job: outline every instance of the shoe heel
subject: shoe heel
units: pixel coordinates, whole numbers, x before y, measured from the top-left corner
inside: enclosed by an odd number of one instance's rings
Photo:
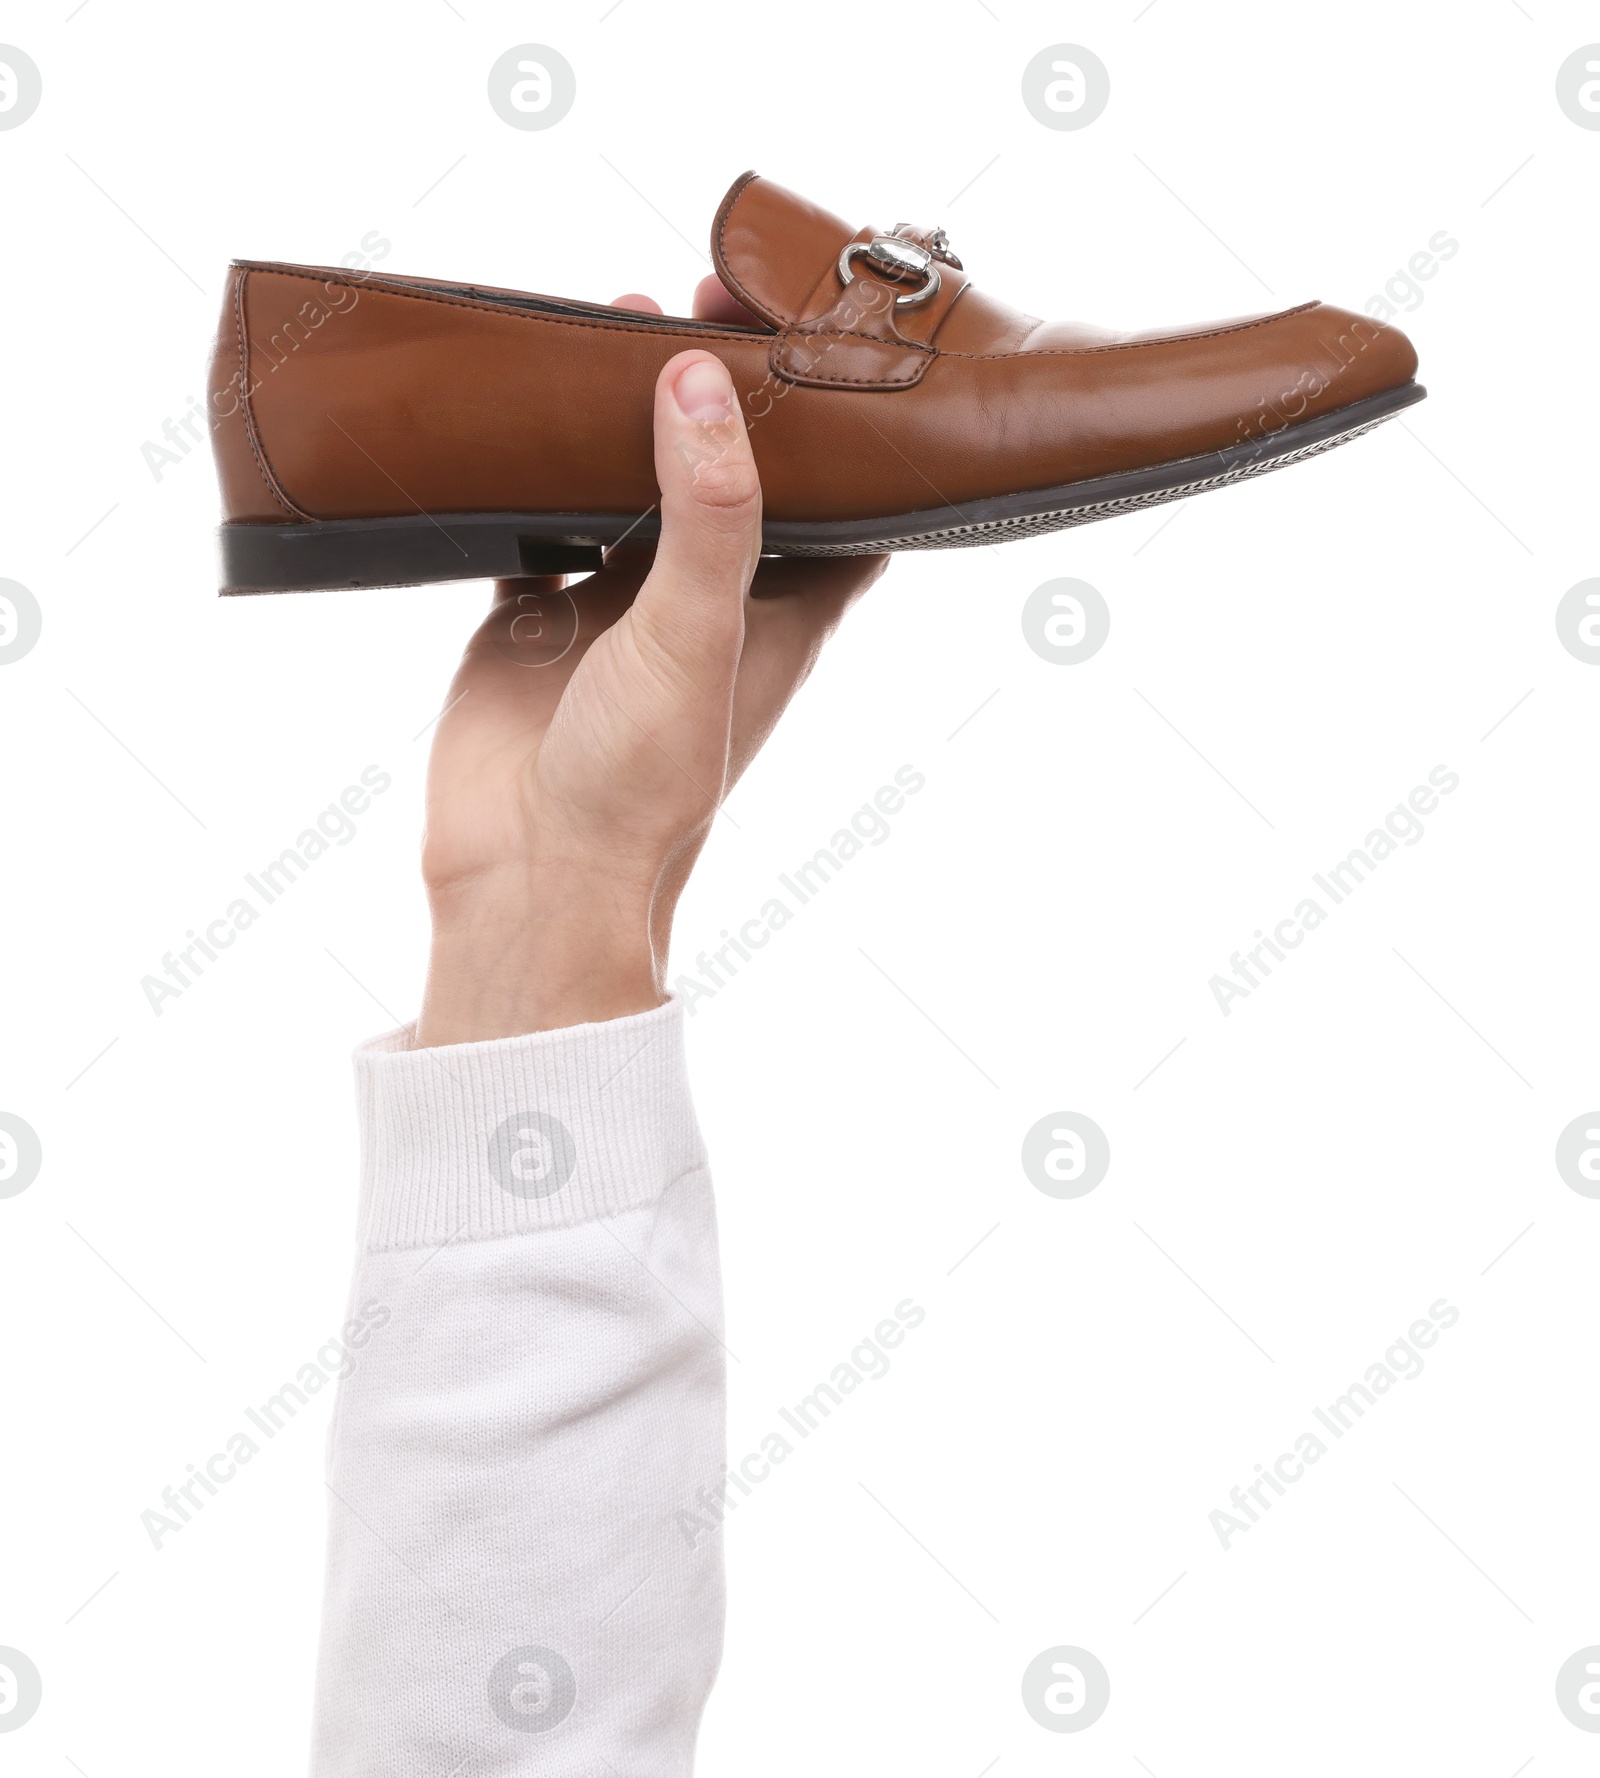
[[[271,523],[228,523],[220,528],[222,595],[413,585],[465,580],[590,573],[602,565],[601,545],[533,537],[515,515],[418,515],[399,518]]]

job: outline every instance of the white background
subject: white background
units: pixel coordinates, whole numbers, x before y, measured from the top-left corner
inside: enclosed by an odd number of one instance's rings
[[[942,222],[978,283],[1034,312],[1141,326],[1328,299],[1360,307],[1442,229],[1460,251],[1405,299],[1430,401],[1331,457],[1178,507],[994,549],[901,558],[859,611],[730,805],[681,911],[676,973],[909,763],[927,787],[691,1024],[692,1064],[721,1196],[736,1456],[908,1296],[926,1324],[729,1522],[729,1650],[702,1737],[701,1772],[1052,1773],[1590,1773],[1600,1749],[1556,1710],[1556,1668],[1600,1636],[1594,1481],[1599,1209],[1557,1176],[1556,1136],[1596,1104],[1594,766],[1600,674],[1558,646],[1556,600],[1592,574],[1596,134],[1557,108],[1555,69],[1600,30],[1594,7],[1542,0],[1344,9],[1176,0],[802,10],[428,0],[276,9],[54,2],[0,9],[0,33],[43,69],[42,107],[0,143],[5,200],[1,571],[39,598],[44,638],[0,677],[6,904],[0,1106],[40,1132],[44,1171],[0,1210],[0,1637],[43,1671],[44,1708],[0,1749],[6,1771],[94,1778],[303,1769],[320,1579],[324,1395],[157,1553],[139,1521],[336,1330],[351,1252],[356,1155],[347,1052],[416,1008],[426,933],[415,860],[428,724],[486,587],[218,601],[214,481],[202,450],[154,479],[139,448],[203,391],[204,359],[231,255],[333,261],[379,230],[390,269],[602,299],[640,288],[683,310],[721,192],[750,164],[856,220]],[[139,983],[372,763],[395,781],[338,847],[158,1019]],[[1207,1518],[1442,1296],[1461,1318],[1406,1381],[1225,1553]],[[1207,982],[1442,763],[1461,787],[1259,990],[1221,1016]],[[1056,1738],[1023,1711],[1022,1669],[1053,1644],[1088,1647],[1110,1670],[1111,1707],[1088,1732]],[[559,128],[519,134],[486,103],[488,66],[527,41],[555,45],[577,70],[578,102]],[[1076,668],[1037,659],[1018,626],[1027,593],[1060,574],[1090,580],[1113,612],[1109,644]],[[1060,41],[1089,45],[1111,69],[1110,106],[1081,133],[1041,128],[1018,89],[1028,59]],[[1018,1159],[1029,1126],[1061,1109],[1093,1117],[1113,1150],[1106,1182],[1073,1203],[1034,1190]]]

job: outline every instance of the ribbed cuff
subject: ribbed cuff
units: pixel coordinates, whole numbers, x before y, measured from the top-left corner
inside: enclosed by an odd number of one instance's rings
[[[446,1242],[487,1239],[573,1225],[644,1205],[706,1161],[687,1086],[681,1003],[673,999],[649,1013],[513,1038],[431,1049],[414,1049],[409,1028],[374,1039],[354,1053],[362,1140],[361,1242],[367,1251],[436,1247]]]

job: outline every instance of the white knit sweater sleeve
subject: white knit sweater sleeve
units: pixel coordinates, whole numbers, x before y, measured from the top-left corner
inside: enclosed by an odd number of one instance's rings
[[[677,1518],[724,1475],[724,1349],[711,1185],[685,1079],[682,1008],[672,1003],[635,1017],[495,1042],[417,1051],[400,1032],[357,1052],[363,1164],[360,1249],[346,1334],[354,1367],[342,1382],[328,1449],[330,1535],[312,1778],[503,1778],[534,1771],[551,1778],[688,1778],[699,1720],[721,1651],[721,1540],[685,1537]]]

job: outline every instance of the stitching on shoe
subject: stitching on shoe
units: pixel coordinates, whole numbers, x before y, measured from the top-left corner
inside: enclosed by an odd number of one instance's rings
[[[277,262],[239,261],[240,267],[317,284],[330,284],[456,308],[473,310],[522,322],[542,322],[628,334],[712,340],[728,344],[731,337],[761,345],[769,344],[773,335],[753,332],[733,336],[722,330],[711,332],[697,330],[689,318],[683,328],[634,327],[624,324],[537,312],[452,297],[442,293],[413,290],[369,278],[360,281],[322,276]]]
[[[889,390],[915,386],[921,377],[899,382],[879,377],[855,377],[839,375],[826,375],[820,372],[802,373],[781,367],[776,373],[799,386],[819,386],[825,384],[847,384]]]
[[[861,339],[888,349],[914,351],[930,357],[938,355],[937,348],[917,341],[903,340],[896,342],[857,330],[812,330],[796,327],[784,331],[778,338],[783,344],[798,338],[828,340]]]
[[[525,310],[399,287],[370,277],[358,284],[353,280],[319,276],[279,262],[237,261],[242,269],[261,271],[314,283],[332,284],[505,317],[521,322],[542,323],[640,335],[641,329],[623,324]],[[966,353],[930,347],[935,356],[981,361],[996,361],[1024,357],[1095,355],[1119,351],[1133,351],[1224,336],[1260,328],[1321,306],[1320,299],[1312,300],[1251,322],[1157,339],[1078,348],[1050,348],[993,353]],[[690,326],[649,330],[665,336],[731,342],[727,332],[702,332]],[[759,343],[768,336],[749,335],[749,343]]]
[[[769,353],[769,364],[773,373],[800,386],[854,385],[890,391],[913,387],[922,379],[928,363],[939,355],[933,347],[914,341],[889,342],[877,336],[854,330],[811,330],[792,328],[779,335]],[[829,351],[833,344],[848,339],[858,339],[878,347],[920,355],[925,363],[908,376],[888,374],[860,376],[829,372],[825,367],[802,372],[784,362],[785,351],[800,342],[821,341]],[[911,368],[903,361],[894,369],[898,372]]]
[[[250,375],[244,303],[244,294],[249,272],[241,269],[235,288],[235,315],[240,357],[240,406],[247,438],[263,481],[272,497],[292,518],[309,519],[311,515],[303,511],[291,502],[283,491],[267,460],[257,434],[250,397]]]
[[[725,231],[733,210],[739,199],[753,182],[761,176],[752,169],[742,177],[728,193],[717,218],[715,246],[716,269],[720,277],[724,276],[733,282],[735,295],[749,308],[776,326],[788,325],[787,319],[750,296],[739,279],[728,269],[725,245]]]

